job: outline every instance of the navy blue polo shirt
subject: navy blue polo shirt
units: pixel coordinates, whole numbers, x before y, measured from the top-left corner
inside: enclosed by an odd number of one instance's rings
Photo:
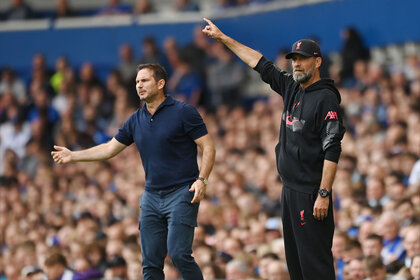
[[[196,109],[192,106],[172,98],[169,95],[164,102],[158,107],[154,115],[150,114],[145,105],[133,113],[116,134],[115,139],[121,143],[128,146],[134,142],[139,151],[145,172],[146,180],[146,189],[162,189],[179,186],[192,183],[198,176],[199,172],[197,162],[197,144],[193,141],[207,134],[207,130],[202,118]]]

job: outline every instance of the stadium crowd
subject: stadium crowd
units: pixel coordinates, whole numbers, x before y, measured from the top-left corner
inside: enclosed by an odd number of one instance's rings
[[[62,18],[66,18],[78,16],[97,16],[120,15],[140,15],[158,13],[168,9],[162,5],[156,0],[131,0],[132,5],[126,1],[116,0],[106,0],[107,4],[100,7],[82,8],[78,6],[72,6],[70,0],[55,0],[55,8],[47,9],[35,9],[28,3],[23,0],[11,0],[10,6],[2,12],[0,9],[0,20],[21,20],[45,18],[57,19]],[[211,4],[209,10],[220,11],[236,7],[250,6],[263,4],[274,0],[218,0],[213,2],[209,1]],[[206,8],[202,7],[205,1],[199,0],[177,0],[172,3],[168,2],[167,5],[172,12],[197,12]]]
[[[169,70],[167,93],[198,107],[215,142],[217,152],[215,165],[205,199],[201,202],[193,249],[195,259],[202,269],[205,279],[289,279],[285,260],[279,209],[282,184],[276,170],[274,147],[277,143],[282,111],[282,99],[259,80],[258,75],[241,63],[219,43],[208,40],[200,31],[200,27],[194,30],[194,42],[180,47],[173,38],[168,38],[160,50],[152,37],[144,40],[141,58],[134,57],[131,45],[122,45],[119,53],[121,61],[103,82],[97,78],[94,65],[87,62],[77,69],[64,57],[56,58],[55,69],[48,69],[44,54],[33,55],[31,81],[24,81],[10,68],[1,69],[0,89],[0,280],[29,279],[80,279],[141,279],[141,253],[138,228],[139,207],[138,202],[146,184],[139,156],[132,145],[110,161],[61,165],[53,164],[50,154],[54,144],[77,150],[108,141],[123,123],[140,105],[133,83],[137,63],[159,62]],[[379,64],[369,56],[355,30],[348,29],[341,54],[341,64],[330,61],[325,73],[334,79],[340,88],[347,132],[342,142],[342,154],[333,189],[336,230],[332,249],[336,263],[337,279],[349,280],[366,279],[420,279],[420,56],[408,55],[402,68],[394,64]],[[165,266],[166,279],[178,279],[179,275],[168,257]],[[280,68],[290,70],[290,66],[281,51],[275,61]]]

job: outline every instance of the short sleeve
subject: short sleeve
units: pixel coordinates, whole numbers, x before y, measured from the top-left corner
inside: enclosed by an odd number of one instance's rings
[[[123,125],[118,131],[116,135],[115,134],[115,139],[119,142],[127,146],[131,145],[134,141],[132,125],[133,117],[134,119],[134,113]]]
[[[185,104],[183,108],[183,113],[182,111],[183,119],[183,124],[184,132],[190,136],[193,140],[195,140],[207,134],[207,129],[204,122],[202,118],[198,112],[193,106],[186,104]]]

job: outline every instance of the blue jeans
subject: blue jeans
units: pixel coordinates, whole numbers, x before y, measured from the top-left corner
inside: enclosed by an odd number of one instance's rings
[[[149,279],[156,280],[164,279],[163,267],[165,258],[168,252],[177,270],[178,269],[184,280],[199,280],[204,278],[199,267],[192,256],[192,246],[194,235],[194,230],[197,225],[197,218],[199,203],[190,204],[194,193],[189,191],[190,186],[186,185],[178,188],[164,190],[150,191],[144,191],[140,199],[141,214],[140,217],[140,235],[143,261],[142,265],[143,269],[143,275],[145,280]]]

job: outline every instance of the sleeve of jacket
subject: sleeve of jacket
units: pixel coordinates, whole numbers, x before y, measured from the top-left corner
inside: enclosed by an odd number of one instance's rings
[[[286,90],[290,85],[290,84],[294,82],[292,75],[283,70],[279,69],[273,62],[262,56],[257,64],[254,69],[259,73],[263,81],[271,86],[271,88],[283,97],[286,92]]]
[[[322,148],[325,154],[325,159],[332,161],[337,163],[339,159],[341,152],[341,141],[345,133],[345,129],[343,125],[342,112],[341,108],[339,105],[337,98],[333,92],[327,93],[320,103],[317,112],[317,124],[320,129],[320,138],[322,144]]]

